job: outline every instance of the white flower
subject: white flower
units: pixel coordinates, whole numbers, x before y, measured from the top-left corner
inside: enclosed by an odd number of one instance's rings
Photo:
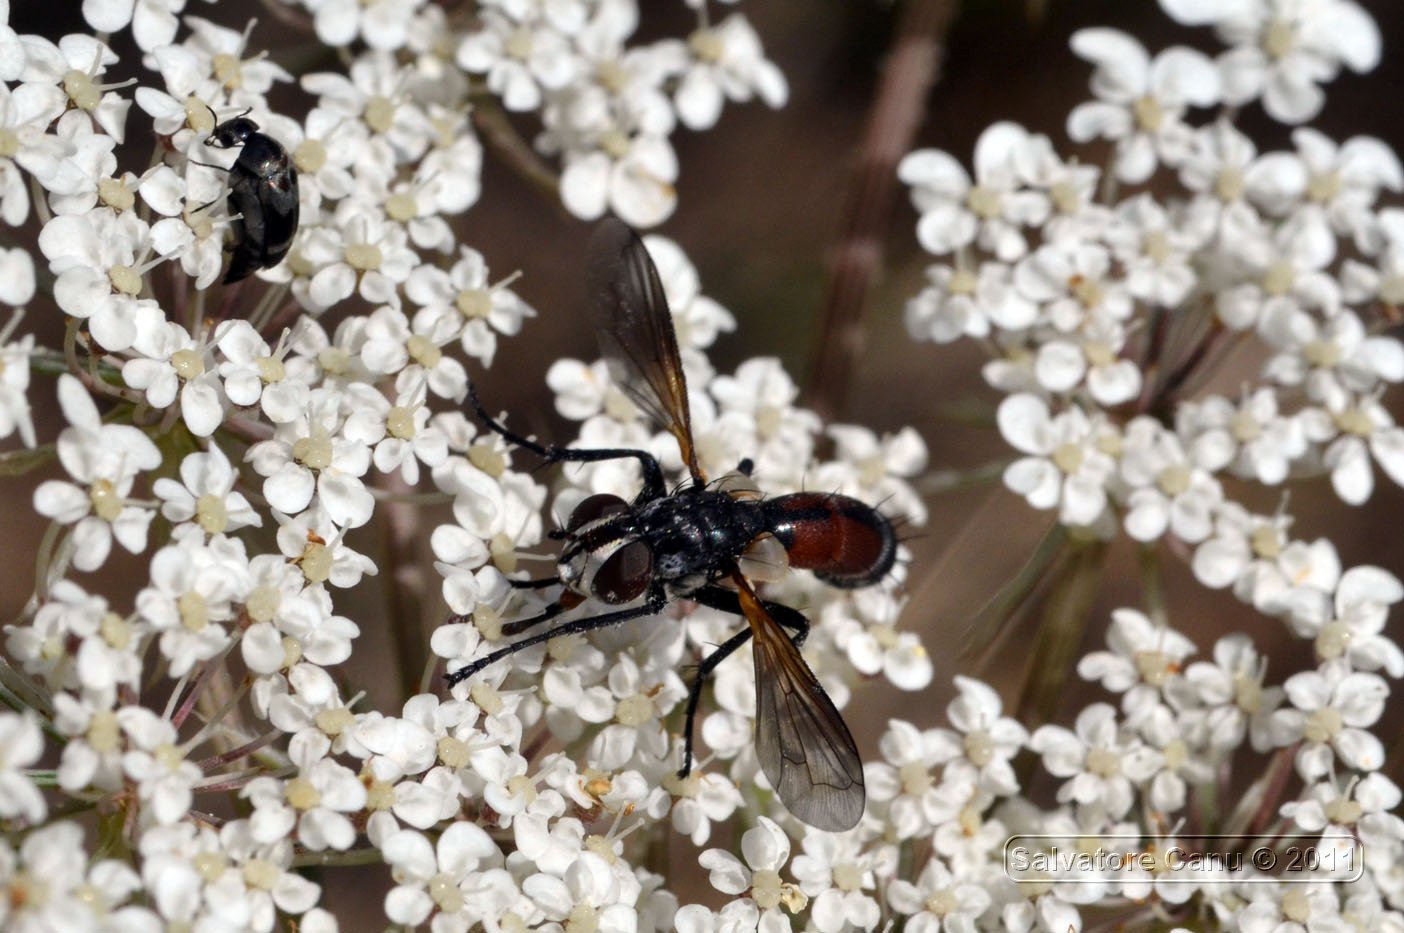
[[[1318,84],[1334,79],[1342,63],[1358,73],[1372,70],[1379,61],[1381,40],[1378,28],[1367,12],[1352,0],[1316,0],[1307,4],[1296,0],[1250,0],[1229,4],[1208,3],[1203,0],[1161,0],[1162,7],[1175,19],[1186,24],[1212,24],[1222,40],[1233,47],[1219,59],[1224,78],[1223,97],[1227,104],[1240,105],[1261,97],[1267,113],[1283,123],[1300,123],[1313,118],[1320,111],[1325,96]]]
[[[345,851],[355,842],[356,830],[346,814],[355,812],[366,806],[367,790],[355,773],[325,756],[331,743],[318,733],[302,732],[293,738],[288,754],[298,766],[298,774],[286,780],[269,777],[255,778],[241,793],[254,807],[249,826],[254,840],[264,844],[276,843],[296,833],[296,839],[309,849],[319,851],[329,848]]]
[[[27,834],[16,853],[8,843],[0,843],[0,877],[4,878],[8,892],[0,917],[6,928],[18,931],[39,931],[80,929],[104,925],[117,930],[160,930],[160,920],[146,907],[126,904],[141,888],[140,878],[129,866],[115,859],[93,860],[85,849],[82,829],[77,823],[65,821],[42,826]]]
[[[161,477],[153,482],[153,493],[162,500],[162,514],[167,520],[177,523],[194,521],[207,535],[217,535],[248,526],[261,527],[262,520],[242,494],[234,490],[238,477],[224,453],[217,445],[211,445],[209,451],[189,454],[180,462],[180,481]]]
[[[795,884],[781,880],[780,870],[789,859],[790,850],[789,839],[774,822],[760,815],[755,826],[742,835],[741,848],[744,863],[729,851],[721,849],[708,849],[699,856],[698,863],[709,872],[709,879],[713,887],[725,894],[736,896],[743,895],[760,913],[759,922],[766,931],[789,930],[789,920],[781,911],[782,906],[792,912],[802,909],[807,899]]]
[[[490,366],[496,351],[497,335],[512,336],[519,332],[524,318],[536,315],[535,311],[508,287],[515,277],[511,276],[494,284],[490,282],[486,262],[479,252],[467,246],[459,246],[459,260],[447,271],[430,264],[421,265],[411,273],[404,286],[407,298],[423,308],[416,316],[416,331],[424,333],[438,333],[442,326],[437,319],[446,317],[453,321],[452,329],[458,334],[464,352],[481,360],[485,366]],[[430,318],[421,329],[418,323],[420,314]]]
[[[1074,802],[1085,808],[1118,819],[1129,811],[1135,799],[1134,784],[1148,780],[1160,766],[1163,756],[1146,747],[1139,738],[1124,732],[1117,725],[1115,709],[1106,703],[1095,703],[1085,708],[1076,719],[1076,733],[1055,725],[1043,725],[1030,736],[1029,747],[1042,756],[1045,768],[1056,777],[1068,778],[1059,789],[1057,796],[1060,803]]]
[[[905,311],[905,322],[912,339],[948,343],[963,337],[986,337],[993,327],[1008,331],[1022,331],[1036,322],[1038,306],[1022,295],[1013,285],[1011,267],[1003,263],[988,261],[980,264],[976,273],[956,265],[933,264],[927,268],[928,286],[908,302]]]
[[[1090,525],[1100,517],[1107,505],[1107,483],[1114,476],[1115,462],[1098,447],[1101,425],[1074,406],[1053,417],[1044,401],[1032,395],[1020,394],[1005,399],[999,407],[998,418],[1001,435],[1016,449],[1027,455],[1009,466],[1004,473],[1005,483],[1011,490],[1024,496],[1032,507],[1039,509],[1060,508],[1060,521],[1070,525]]]
[[[1265,687],[1266,660],[1257,651],[1247,635],[1237,633],[1223,636],[1215,643],[1212,653],[1213,661],[1195,661],[1187,667],[1182,681],[1169,683],[1167,687],[1172,696],[1180,689],[1192,691],[1194,697],[1189,702],[1181,701],[1177,705],[1202,705],[1202,734],[1191,733],[1191,741],[1222,751],[1232,750],[1242,745],[1245,735],[1250,737],[1252,748],[1260,752],[1270,749],[1269,717],[1281,702],[1284,693],[1280,687]]]
[[[679,118],[684,125],[694,130],[708,129],[715,124],[720,114],[724,97],[736,101],[748,101],[754,93],[773,109],[783,106],[788,96],[788,88],[783,75],[776,66],[765,58],[758,35],[742,14],[733,13],[714,27],[700,27],[689,36],[687,44],[691,62],[678,83],[674,98]]]
[[[1291,464],[1306,454],[1308,443],[1302,419],[1280,414],[1278,393],[1271,388],[1262,388],[1246,394],[1237,405],[1224,396],[1214,395],[1181,403],[1176,411],[1176,430],[1185,442],[1194,463],[1212,472],[1227,468],[1239,476],[1254,479],[1268,485],[1280,485],[1287,477]]]
[[[151,584],[138,594],[136,603],[139,614],[152,628],[161,633],[160,649],[169,662],[172,676],[182,676],[197,663],[214,657],[228,644],[229,634],[222,624],[234,617],[233,604],[248,591],[247,565],[242,546],[229,539],[218,537],[206,546],[188,542],[167,546],[157,552],[151,562]]]
[[[482,829],[470,822],[458,821],[450,825],[432,845],[421,833],[411,830],[401,830],[388,836],[379,845],[398,885],[385,896],[386,917],[395,923],[412,926],[423,924],[434,911],[446,919],[453,916],[466,927],[489,915],[480,900],[484,878],[502,859],[501,850]]]
[[[1384,748],[1379,739],[1365,730],[1380,718],[1389,689],[1384,680],[1375,674],[1352,672],[1345,661],[1326,661],[1316,670],[1292,675],[1284,684],[1285,695],[1295,708],[1278,710],[1272,715],[1271,724],[1274,741],[1283,746],[1302,741],[1296,756],[1296,770],[1307,781],[1319,780],[1329,774],[1337,757],[1348,767],[1363,771],[1375,771],[1384,765]]]
[[[224,414],[219,388],[219,379],[207,346],[196,342],[184,328],[173,322],[166,322],[164,326],[149,328],[137,334],[132,349],[144,357],[130,360],[122,366],[123,378],[131,387],[145,391],[147,401],[154,409],[171,406],[179,392],[182,419],[196,437],[209,437],[223,420]]]
[[[676,184],[679,169],[676,154],[666,138],[639,133],[632,134],[613,128],[599,135],[591,149],[566,153],[560,184],[560,196],[567,210],[581,219],[594,220],[610,209],[627,223],[640,228],[656,226],[672,214],[677,202]]]
[[[907,155],[898,166],[899,179],[912,187],[912,202],[922,214],[917,230],[919,242],[930,252],[941,257],[973,242],[1002,261],[1009,262],[1022,257],[1028,248],[1021,227],[1039,225],[1049,216],[1050,204],[1045,194],[1027,189],[1053,159],[1048,138],[1034,135],[1014,123],[996,123],[985,130],[975,146],[973,179],[951,155],[935,150],[920,150]]]
[[[1354,668],[1365,671],[1384,670],[1393,677],[1404,676],[1404,653],[1397,644],[1382,634],[1392,606],[1404,599],[1404,587],[1394,575],[1378,567],[1361,566],[1349,569],[1341,576],[1335,588],[1330,615],[1322,615],[1312,611],[1326,608],[1324,601],[1298,606],[1290,618],[1294,631],[1305,637],[1314,637],[1317,656],[1324,661],[1345,656]]]
[[[1360,505],[1367,501],[1373,492],[1374,480],[1371,459],[1397,484],[1404,485],[1404,429],[1395,424],[1392,417],[1377,398],[1332,388],[1322,407],[1305,409],[1302,414],[1309,438],[1328,443],[1321,460],[1331,474],[1331,483],[1338,496],[1349,505]]]
[[[976,920],[990,907],[992,899],[983,886],[954,875],[939,857],[930,857],[914,883],[900,878],[892,881],[887,891],[887,901],[894,911],[908,917],[904,928],[914,933],[974,933]]]
[[[1117,141],[1114,170],[1121,181],[1137,185],[1150,177],[1160,159],[1174,166],[1189,147],[1190,132],[1183,119],[1187,106],[1209,107],[1219,102],[1220,78],[1211,61],[1200,53],[1182,46],[1169,49],[1151,58],[1142,45],[1129,35],[1109,28],[1081,29],[1072,36],[1071,46],[1078,55],[1098,66],[1092,77],[1092,89],[1100,102],[1081,104],[1068,115],[1068,133],[1077,143],[1099,137]]]
[[[107,350],[118,351],[131,347],[139,335],[165,325],[165,317],[153,303],[139,299],[152,232],[133,211],[118,213],[101,209],[84,214],[56,216],[47,223],[37,238],[40,249],[49,260],[50,269],[58,278],[54,285],[54,299],[64,312],[87,321],[94,339]]]
[[[57,443],[58,456],[66,471],[77,483],[50,480],[40,484],[34,494],[34,510],[63,524],[73,524],[74,566],[83,571],[95,570],[106,561],[113,539],[134,554],[145,548],[147,528],[155,512],[127,501],[137,474],[160,466],[161,454],[141,430],[127,425],[103,424],[93,401],[77,378],[64,374],[58,384],[60,405],[70,426],[62,431]]]
[[[822,933],[837,933],[841,930],[856,928],[872,930],[881,918],[881,908],[872,891],[876,884],[876,875],[890,872],[896,860],[896,850],[890,847],[880,847],[874,851],[865,851],[861,839],[853,833],[837,834],[807,830],[803,842],[803,853],[794,858],[792,870],[802,890],[811,900],[811,922]]]
[[[176,744],[177,732],[171,722],[142,707],[128,706],[117,711],[117,719],[127,739],[128,747],[122,756],[123,772],[129,780],[136,782],[138,796],[143,806],[157,823],[168,825],[184,819],[190,809],[195,785],[205,775],[197,765],[186,758],[187,751]]]
[[[464,37],[457,50],[456,62],[468,72],[486,73],[489,89],[502,97],[504,106],[510,111],[535,110],[541,103],[543,90],[560,90],[576,79],[581,67],[565,36],[547,16],[529,14],[530,4],[513,4],[484,9],[481,16],[483,28]]]
[[[1220,485],[1206,470],[1193,465],[1175,434],[1168,431],[1153,418],[1142,416],[1134,419],[1126,426],[1120,466],[1121,477],[1131,489],[1126,499],[1125,527],[1130,536],[1139,541],[1152,541],[1169,532],[1186,543],[1196,543],[1208,537],[1213,529],[1213,518],[1224,495]]]
[[[312,392],[306,409],[297,419],[278,426],[274,439],[256,444],[245,455],[258,473],[266,478],[262,491],[271,506],[291,517],[307,509],[315,494],[333,522],[341,526],[358,527],[370,519],[375,501],[360,479],[370,467],[371,450],[364,442],[353,440],[343,434],[344,417],[340,393],[320,387]]]
[[[218,365],[218,374],[223,380],[224,391],[231,402],[239,406],[259,405],[264,414],[277,425],[292,421],[306,408],[310,386],[301,380],[290,376],[284,362],[290,347],[286,331],[276,349],[271,349],[258,333],[246,320],[226,321],[216,329],[215,340],[225,360]]]
[[[34,336],[28,335],[14,341],[9,340],[21,316],[17,311],[9,323],[0,329],[0,441],[18,431],[20,439],[26,447],[34,447],[36,443],[30,405],[27,397],[30,371],[29,361],[34,348]],[[6,268],[19,272],[23,265],[10,260],[14,254],[6,254],[0,251],[0,269]],[[17,250],[18,254],[28,266],[32,281],[32,263],[27,254]]]
[[[44,742],[36,717],[31,714],[22,715],[6,711],[0,714],[0,816],[8,820],[19,818],[31,825],[41,824],[47,816],[47,806],[42,793],[24,770],[36,765],[44,751]]]

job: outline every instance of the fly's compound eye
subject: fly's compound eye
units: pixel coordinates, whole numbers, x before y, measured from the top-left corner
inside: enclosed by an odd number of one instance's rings
[[[575,533],[591,522],[617,514],[628,509],[628,504],[621,498],[611,494],[602,493],[591,495],[580,502],[573,511],[566,527],[566,532]]]
[[[593,579],[592,592],[602,601],[609,604],[622,604],[634,600],[645,592],[653,576],[653,560],[651,551],[643,541],[632,541],[619,548],[601,564]]]

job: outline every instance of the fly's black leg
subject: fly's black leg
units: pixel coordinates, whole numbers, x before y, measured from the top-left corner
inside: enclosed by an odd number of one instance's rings
[[[667,593],[659,586],[650,591],[644,603],[637,606],[571,621],[511,644],[446,675],[450,688],[506,657],[532,646],[546,642],[555,637],[582,633],[614,625],[661,611],[667,604]],[[544,619],[532,619],[532,625]]]
[[[702,690],[708,677],[720,663],[742,646],[752,635],[752,630],[748,627],[742,631],[731,637],[700,663],[689,690],[684,729],[684,758],[682,766],[677,773],[678,778],[685,778],[690,774],[693,758],[693,729],[696,712],[700,702]]]
[[[768,600],[761,600],[761,604],[781,626],[796,633],[790,638],[796,647],[801,647],[809,634],[810,624],[806,616],[794,608]],[[744,617],[742,612],[737,594],[733,591],[717,586],[706,586],[688,595],[692,600],[715,610]]]
[[[522,580],[507,578],[506,583],[511,587],[515,589],[541,589],[556,585],[561,582],[558,576],[527,580]]]
[[[748,627],[726,641],[700,663],[690,688],[685,720],[684,761],[678,773],[678,778],[686,778],[690,772],[693,758],[693,730],[696,712],[706,680],[719,664],[741,647],[752,637],[752,630]],[[785,605],[763,600],[762,605],[780,625],[795,632],[791,640],[798,647],[804,643],[809,631],[809,622],[802,613]],[[737,593],[717,586],[708,586],[690,594],[689,598],[712,609],[739,616],[743,615]]]
[[[491,430],[515,445],[526,449],[551,462],[594,462],[613,459],[633,458],[638,460],[642,469],[644,486],[640,497],[646,500],[661,498],[668,493],[661,468],[655,457],[646,451],[626,448],[612,449],[579,449],[540,444],[512,431],[486,411],[478,397],[473,382],[468,383],[468,400],[478,416]]]
[[[538,615],[505,623],[502,627],[502,634],[509,636],[515,636],[541,623],[549,620],[561,614],[565,608],[558,601],[549,605]]]

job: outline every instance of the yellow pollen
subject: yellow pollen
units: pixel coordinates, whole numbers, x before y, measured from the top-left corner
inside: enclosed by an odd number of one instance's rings
[[[971,211],[979,217],[987,220],[1000,217],[1002,207],[1002,198],[999,192],[976,184],[970,190],[967,196],[967,205]]]
[[[192,858],[192,864],[201,878],[207,882],[213,882],[219,879],[227,869],[228,865],[227,859],[220,852],[199,852]]]
[[[1071,474],[1077,471],[1082,464],[1085,456],[1083,448],[1079,445],[1071,442],[1060,445],[1052,454],[1051,458],[1053,463],[1065,474]]]
[[[1273,296],[1282,296],[1290,293],[1296,283],[1296,271],[1290,263],[1285,261],[1277,261],[1270,265],[1263,275],[1262,286],[1267,294]]]
[[[258,622],[270,622],[274,619],[281,604],[281,591],[277,588],[268,584],[260,584],[251,591],[245,603],[245,609],[251,620]]]
[[[349,353],[345,349],[338,347],[329,347],[319,351],[317,358],[318,363],[327,374],[334,375],[340,375],[346,372],[350,363]]]
[[[212,58],[212,73],[226,89],[233,90],[242,86],[242,63],[237,56],[227,53],[216,53]]]
[[[329,577],[333,567],[333,558],[331,550],[324,544],[313,542],[309,542],[298,562],[306,580],[310,583],[321,583],[326,581]]]
[[[385,202],[386,215],[391,219],[399,223],[406,223],[418,216],[418,209],[417,202],[413,193],[408,191],[400,191],[389,196]]]
[[[1315,641],[1314,646],[1317,654],[1321,659],[1326,660],[1342,657],[1348,648],[1351,638],[1350,630],[1344,623],[1335,620],[1324,624]]]
[[[170,362],[178,377],[183,381],[187,381],[197,378],[205,372],[205,367],[202,355],[192,349],[181,349],[171,355]]]
[[[98,197],[103,203],[119,212],[131,210],[135,203],[135,194],[123,179],[109,178],[103,178],[98,181]],[[4,135],[0,134],[1,141]]]
[[[438,873],[431,878],[427,886],[427,891],[431,899],[442,913],[450,915],[458,913],[463,910],[466,902],[462,892],[451,875],[444,873]]]
[[[193,591],[186,591],[180,596],[177,603],[182,626],[192,632],[202,631],[209,623],[209,613],[206,600],[200,593]]]
[[[328,153],[323,143],[319,140],[308,138],[295,147],[291,155],[294,165],[299,172],[308,175],[314,174],[324,167],[328,159]]]
[[[725,48],[724,43],[714,30],[706,29],[698,29],[691,34],[688,39],[688,48],[696,58],[705,63],[714,63],[720,60]]]
[[[102,93],[89,75],[82,71],[75,69],[65,73],[62,80],[64,90],[74,107],[87,111],[91,111],[99,105]]]
[[[1328,742],[1340,733],[1344,725],[1342,714],[1333,707],[1327,706],[1316,711],[1307,716],[1304,725],[1304,738],[1308,741],[1314,743],[1323,743]]]
[[[93,483],[89,495],[94,514],[105,521],[112,522],[116,521],[124,508],[125,500],[117,491],[111,481],[106,479],[99,479]]]
[[[1296,44],[1296,31],[1291,22],[1281,19],[1274,19],[1263,33],[1262,48],[1269,57],[1275,60],[1279,60],[1292,52]]]
[[[21,147],[18,135],[11,129],[6,126],[0,129],[0,158],[10,159],[17,155]]]
[[[222,497],[212,494],[204,494],[197,500],[195,519],[198,525],[207,533],[213,535],[224,532],[228,524],[228,513],[226,503]]]
[[[1363,814],[1363,807],[1358,803],[1345,797],[1338,797],[1329,802],[1324,808],[1326,815],[1331,822],[1340,825],[1350,825],[1356,823]]]
[[[318,429],[314,435],[300,438],[293,443],[292,454],[294,459],[311,470],[322,470],[330,466],[333,458],[333,445],[329,435]]]
[[[254,858],[244,863],[242,872],[245,883],[254,890],[270,891],[276,886],[281,875],[281,871],[276,865],[269,861],[261,858]]]
[[[285,797],[289,805],[298,810],[303,811],[311,810],[320,804],[321,794],[308,778],[300,776],[289,779],[284,791]]]
[[[345,260],[352,268],[362,272],[375,270],[379,269],[383,262],[383,254],[377,245],[369,243],[348,243],[344,248]]]
[[[1178,496],[1186,492],[1190,488],[1193,474],[1189,468],[1182,464],[1177,464],[1166,467],[1162,470],[1157,478],[1157,483],[1162,492],[1171,497]]]
[[[100,633],[107,644],[118,651],[123,650],[130,645],[132,638],[132,627],[125,619],[113,612],[107,612],[100,623]]]
[[[620,701],[617,706],[615,716],[617,722],[627,727],[638,727],[648,722],[653,718],[656,711],[653,701],[650,697],[642,693],[637,693]]]
[[[468,744],[454,736],[444,736],[438,740],[436,748],[438,760],[445,765],[456,770],[467,766],[471,759],[470,750]]]
[[[413,439],[417,432],[415,424],[415,409],[407,406],[395,406],[388,412],[386,421],[387,431],[391,436],[403,440]]]
[[[442,361],[442,350],[430,339],[419,334],[415,334],[410,336],[406,342],[406,351],[415,362],[427,369],[433,369]]]
[[[1250,536],[1250,543],[1254,552],[1258,557],[1270,560],[1277,558],[1281,554],[1282,544],[1279,532],[1273,526],[1258,526]]]
[[[1105,778],[1117,776],[1121,773],[1121,756],[1112,750],[1100,748],[1090,748],[1086,755],[1085,765],[1088,771]]]
[[[1218,198],[1225,202],[1234,202],[1240,200],[1244,192],[1245,184],[1243,173],[1237,168],[1228,167],[1221,170],[1217,177],[1215,187]]]
[[[1256,713],[1261,709],[1262,701],[1262,687],[1258,679],[1240,671],[1234,678],[1234,685],[1235,705],[1242,711],[1251,715]]]
[[[990,734],[984,730],[976,730],[966,735],[963,745],[966,756],[973,764],[982,768],[993,760],[995,752],[995,744]]]
[[[1163,231],[1153,230],[1145,234],[1143,240],[1143,250],[1146,256],[1159,265],[1163,264],[1171,257],[1171,248],[1169,238]]]
[[[524,27],[516,30],[508,36],[504,44],[504,50],[508,56],[523,61],[529,58],[533,51],[534,39],[530,30]]]
[[[320,711],[313,719],[318,729],[324,734],[333,738],[340,735],[354,724],[354,714],[348,709],[344,707],[336,707]]]
[[[109,280],[115,292],[130,296],[139,294],[142,289],[142,278],[131,266],[119,264],[109,268],[108,273]]]
[[[394,101],[384,96],[375,96],[368,100],[363,116],[365,122],[375,133],[382,134],[388,133],[393,127],[396,108]]]
[[[483,289],[466,289],[458,293],[455,304],[461,315],[466,319],[486,319],[492,310],[492,298],[490,293]]]
[[[1160,102],[1152,96],[1147,95],[1140,98],[1133,105],[1134,113],[1138,127],[1146,132],[1155,133],[1163,123],[1165,114]]]
[[[120,739],[120,727],[115,713],[109,710],[101,710],[93,714],[86,733],[88,744],[96,751],[103,753],[111,752],[118,748]]]
[[[260,357],[255,362],[255,367],[261,381],[265,384],[271,384],[283,381],[286,375],[286,371],[283,361],[274,357]]]
[[[1358,408],[1350,408],[1336,414],[1334,419],[1338,427],[1342,432],[1362,437],[1369,437],[1374,431],[1374,422],[1367,413]]]

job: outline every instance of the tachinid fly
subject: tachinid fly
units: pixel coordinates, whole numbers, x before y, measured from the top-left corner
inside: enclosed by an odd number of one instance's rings
[[[676,438],[692,482],[670,493],[658,461],[647,451],[631,449],[570,449],[540,444],[510,430],[484,409],[470,385],[469,398],[480,419],[494,432],[550,462],[588,462],[631,457],[640,463],[644,485],[632,503],[605,493],[585,498],[556,537],[564,541],[555,578],[513,582],[521,588],[562,584],[562,594],[539,615],[506,624],[502,633],[515,636],[593,598],[611,608],[601,613],[566,622],[495,651],[447,675],[451,687],[512,653],[559,636],[590,631],[661,611],[671,599],[681,597],[745,618],[749,625],[701,661],[688,695],[682,777],[692,764],[693,725],[703,685],[713,669],[749,639],[754,639],[757,710],[755,744],[760,765],[782,802],[796,817],[821,830],[840,831],[854,827],[864,811],[865,797],[861,760],[851,733],[799,651],[810,624],[798,610],[758,597],[750,578],[771,579],[787,566],[809,569],[831,585],[849,588],[876,584],[893,566],[897,543],[891,523],[872,507],[844,495],[807,492],[764,498],[749,478],[749,461],[710,485],[698,465],[691,429],[687,390],[672,321],[658,274],[641,239],[622,222],[602,221],[590,240],[588,269],[589,305],[598,342],[614,381],[641,409]]]

